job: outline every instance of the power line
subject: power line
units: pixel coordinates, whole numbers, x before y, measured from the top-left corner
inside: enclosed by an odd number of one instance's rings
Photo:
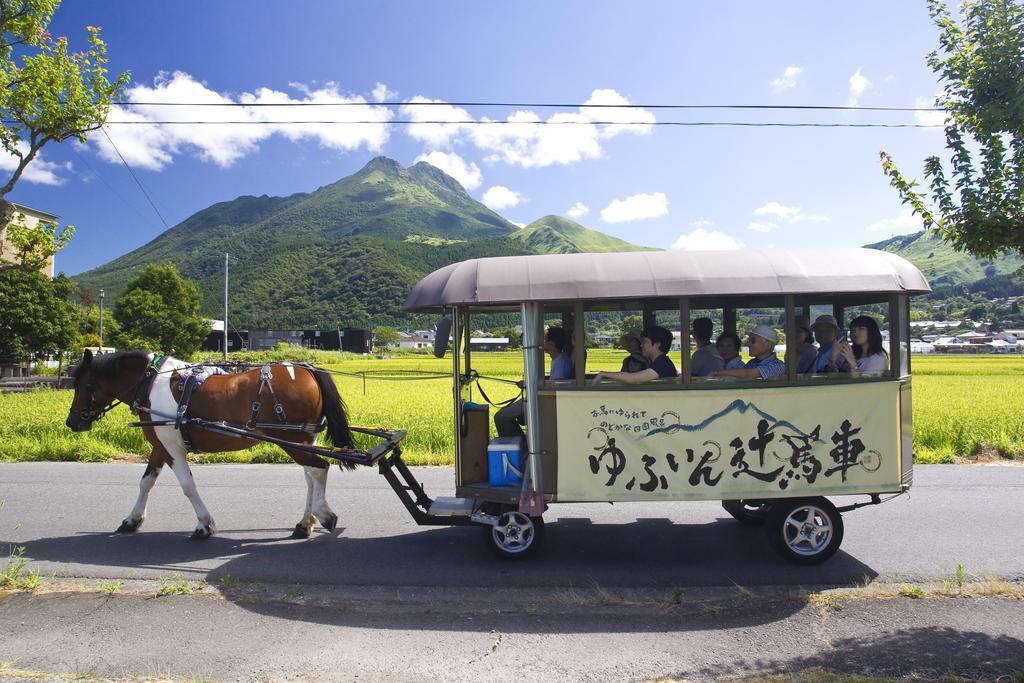
[[[76,150],[74,145],[68,146],[79,160],[102,182],[121,203],[130,208],[139,218],[143,218],[141,213],[135,205],[130,203],[110,184],[105,177],[96,170],[86,157],[81,154]]]
[[[159,211],[155,204],[141,182],[114,143],[105,129],[105,127],[101,127],[100,129],[108,141],[119,157],[133,179],[138,186],[149,203],[164,225],[166,230],[170,227]]]
[[[945,111],[939,107],[911,107],[836,105],[766,105],[744,104],[616,104],[509,102],[448,102],[444,101],[404,102],[361,102],[357,101],[323,102],[246,103],[240,102],[153,102],[121,101],[112,103],[113,106],[150,106],[231,107],[370,107],[435,107],[440,106],[463,107],[546,108],[642,109],[683,110],[727,109],[742,110],[800,110],[916,112]]]
[[[517,125],[522,126],[545,125],[661,126],[690,127],[782,127],[805,128],[941,128],[944,124],[898,123],[826,123],[804,122],[740,122],[718,121],[604,121],[598,120],[576,121],[440,120],[387,120],[377,121],[367,120],[345,121],[331,120],[273,121],[231,120],[222,121],[200,120],[172,120],[168,121],[108,121],[106,125],[266,125],[421,125],[429,124],[444,125]]]

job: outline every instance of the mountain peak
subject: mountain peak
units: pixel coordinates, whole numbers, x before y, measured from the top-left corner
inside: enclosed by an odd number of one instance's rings
[[[512,239],[522,242],[539,253],[619,252],[624,251],[651,251],[652,249],[635,245],[614,237],[589,229],[570,219],[556,215],[547,215],[531,223],[513,235]]]
[[[360,173],[367,173],[375,171],[379,171],[389,175],[395,176],[399,175],[406,170],[399,162],[388,157],[384,156],[379,156],[372,159],[361,169]]]
[[[454,178],[435,166],[425,161],[419,161],[408,169],[410,174],[421,179],[426,178],[438,183],[453,191],[463,194],[467,194],[465,188]]]

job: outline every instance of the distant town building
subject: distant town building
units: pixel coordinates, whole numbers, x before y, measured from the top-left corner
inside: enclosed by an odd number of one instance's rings
[[[399,340],[397,347],[403,349],[424,349],[433,348],[433,334],[429,340],[418,333],[403,332],[399,332]]]
[[[29,228],[36,228],[40,222],[54,222],[58,221],[58,216],[23,205],[11,202],[15,208],[15,221],[21,216]],[[13,248],[7,238],[7,225],[0,225],[0,243],[2,247],[0,251],[0,259],[12,262],[16,261],[13,252]],[[52,278],[55,272],[54,257],[50,256],[46,265],[42,270],[48,277]]]
[[[509,338],[505,337],[474,337],[470,339],[470,348],[471,352],[476,351],[503,351],[508,349],[509,343]]]

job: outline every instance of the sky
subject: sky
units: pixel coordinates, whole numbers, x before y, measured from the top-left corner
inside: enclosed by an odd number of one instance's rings
[[[113,73],[132,72],[125,101],[179,105],[114,107],[104,133],[94,132],[87,143],[49,144],[7,199],[49,212],[77,228],[75,238],[57,257],[57,268],[72,275],[104,263],[146,243],[208,205],[243,195],[286,195],[314,190],[355,172],[378,154],[408,165],[426,159],[457,178],[471,195],[522,226],[547,214],[565,215],[593,229],[645,246],[682,249],[858,246],[921,229],[882,174],[878,152],[888,150],[903,170],[919,178],[924,158],[943,150],[942,128],[804,128],[650,125],[659,122],[942,123],[935,112],[800,111],[707,109],[582,108],[578,105],[792,105],[930,107],[940,85],[924,60],[938,41],[923,0],[866,0],[853,4],[806,2],[443,2],[145,2],[65,0],[51,24],[51,34],[68,36],[73,49],[84,46],[86,25],[101,26]],[[571,105],[497,107],[413,106],[424,101]],[[311,102],[349,106],[195,107],[199,103],[283,104]],[[402,123],[398,121],[488,121],[507,124]],[[222,124],[168,125],[166,121],[214,121]],[[133,179],[118,152],[132,169],[156,209]],[[0,157],[0,176],[9,173],[10,158]]]

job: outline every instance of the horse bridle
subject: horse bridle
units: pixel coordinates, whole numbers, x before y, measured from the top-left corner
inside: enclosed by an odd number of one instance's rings
[[[115,396],[109,404],[99,407],[95,407],[95,383],[91,381],[85,385],[87,403],[87,407],[83,409],[73,409],[69,411],[70,415],[89,424],[93,423],[101,419],[104,415],[117,406],[126,403]],[[153,377],[160,371],[153,365],[162,361],[165,356],[158,356],[151,364],[147,365],[146,371],[142,375],[128,391],[134,396],[131,406],[132,412],[137,414],[142,397],[140,389]]]
[[[115,397],[109,404],[99,407],[95,407],[95,385],[92,381],[85,385],[87,403],[87,407],[82,409],[70,409],[70,414],[77,419],[90,424],[95,422],[102,418],[105,414],[123,402],[119,399]]]

